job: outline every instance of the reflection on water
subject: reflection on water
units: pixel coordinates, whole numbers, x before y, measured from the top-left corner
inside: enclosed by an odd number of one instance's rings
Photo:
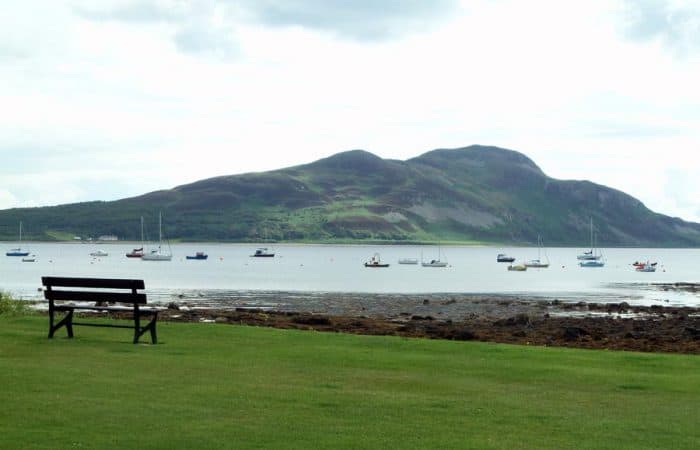
[[[32,243],[31,247],[37,258],[36,263],[22,262],[20,258],[0,257],[0,289],[26,299],[40,299],[41,275],[145,279],[150,301],[166,303],[176,301],[205,305],[280,307],[298,302],[326,302],[342,293],[342,299],[371,298],[375,301],[399,301],[403,294],[430,295],[469,294],[499,295],[593,302],[627,302],[631,304],[659,304],[700,306],[700,295],[692,288],[679,288],[675,283],[698,283],[700,276],[696,268],[700,249],[603,249],[607,262],[604,268],[580,268],[575,260],[580,248],[547,248],[550,267],[546,269],[529,269],[525,272],[507,272],[507,264],[496,263],[496,255],[504,252],[516,257],[516,263],[537,257],[537,248],[473,247],[441,247],[439,255],[449,263],[447,268],[427,268],[417,265],[398,264],[398,260],[406,258],[433,259],[439,254],[436,247],[416,246],[275,245],[275,258],[250,258],[257,244],[173,244],[173,260],[169,262],[149,262],[124,256],[134,245],[116,244]],[[658,270],[653,273],[638,273],[631,264],[640,260],[659,261]],[[383,262],[391,263],[389,268],[366,268],[362,265],[375,253],[380,253]],[[203,251],[210,255],[207,261],[186,260],[184,256]],[[91,257],[98,248],[110,254],[105,257]]]

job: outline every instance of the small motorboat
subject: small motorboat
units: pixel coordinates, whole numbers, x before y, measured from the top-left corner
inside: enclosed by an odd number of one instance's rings
[[[143,247],[140,248],[136,248],[131,251],[132,252],[126,253],[126,257],[131,258],[142,258],[144,253],[143,248]]]
[[[34,255],[30,255],[32,256],[24,257],[22,258],[22,262],[36,262],[36,256]]]
[[[382,263],[381,260],[379,253],[375,253],[369,261],[364,263],[365,268],[366,267],[375,268],[384,268],[389,267],[389,263]]]
[[[497,262],[506,262],[511,263],[515,261],[515,258],[507,255],[508,254],[498,254],[497,257]]]
[[[657,263],[651,263],[647,262],[645,263],[635,262],[634,267],[635,265],[635,270],[638,272],[655,272],[656,270]]]
[[[527,266],[523,264],[512,265],[512,264],[507,267],[508,272],[509,271],[525,271],[527,270]]]
[[[90,253],[90,256],[95,257],[104,257],[108,256],[108,253],[101,250],[100,250]]]
[[[253,255],[249,255],[252,257],[274,257],[275,253],[268,251],[268,248],[258,248]]]
[[[208,255],[203,252],[196,252],[196,254],[194,255],[187,255],[186,258],[188,260],[206,260],[208,257]]]
[[[398,262],[399,264],[412,265],[417,265],[418,263],[418,259],[416,258],[402,258],[404,259],[399,259]]]

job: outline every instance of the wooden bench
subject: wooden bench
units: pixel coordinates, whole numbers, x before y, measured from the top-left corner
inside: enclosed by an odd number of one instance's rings
[[[69,338],[73,338],[73,325],[124,328],[132,328],[134,332],[133,343],[138,343],[139,339],[146,331],[150,331],[152,344],[157,344],[156,325],[158,310],[153,308],[141,308],[147,302],[146,294],[137,292],[140,289],[145,289],[144,280],[128,279],[76,278],[60,277],[42,277],[42,283],[45,288],[44,295],[49,303],[49,338],[53,338],[55,332],[65,325]],[[73,318],[74,310],[108,311],[113,312],[133,312],[133,325],[75,322]],[[142,317],[152,317],[146,326],[141,326]],[[110,303],[127,304],[131,307],[121,306],[101,306]],[[56,312],[66,312],[65,316],[57,322]],[[95,302],[91,305],[78,305],[72,302]],[[78,290],[55,288],[78,288]]]

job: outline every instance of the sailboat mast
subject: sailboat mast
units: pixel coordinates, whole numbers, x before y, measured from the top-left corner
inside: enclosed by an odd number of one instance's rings
[[[20,220],[19,229],[19,240],[21,244],[22,238],[22,223]]]
[[[144,219],[142,215],[141,218],[141,242],[142,246],[141,247],[143,251],[144,245]]]

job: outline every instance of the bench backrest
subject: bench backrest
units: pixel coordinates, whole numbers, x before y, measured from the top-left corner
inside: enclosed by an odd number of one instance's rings
[[[50,301],[59,300],[88,301],[97,301],[127,303],[132,304],[146,304],[147,299],[146,294],[136,292],[139,289],[145,289],[144,280],[130,279],[77,278],[67,277],[42,277],[42,283],[46,288],[44,291],[45,298]],[[78,290],[55,290],[56,287],[64,288],[101,289],[129,290],[131,292],[98,291]]]

